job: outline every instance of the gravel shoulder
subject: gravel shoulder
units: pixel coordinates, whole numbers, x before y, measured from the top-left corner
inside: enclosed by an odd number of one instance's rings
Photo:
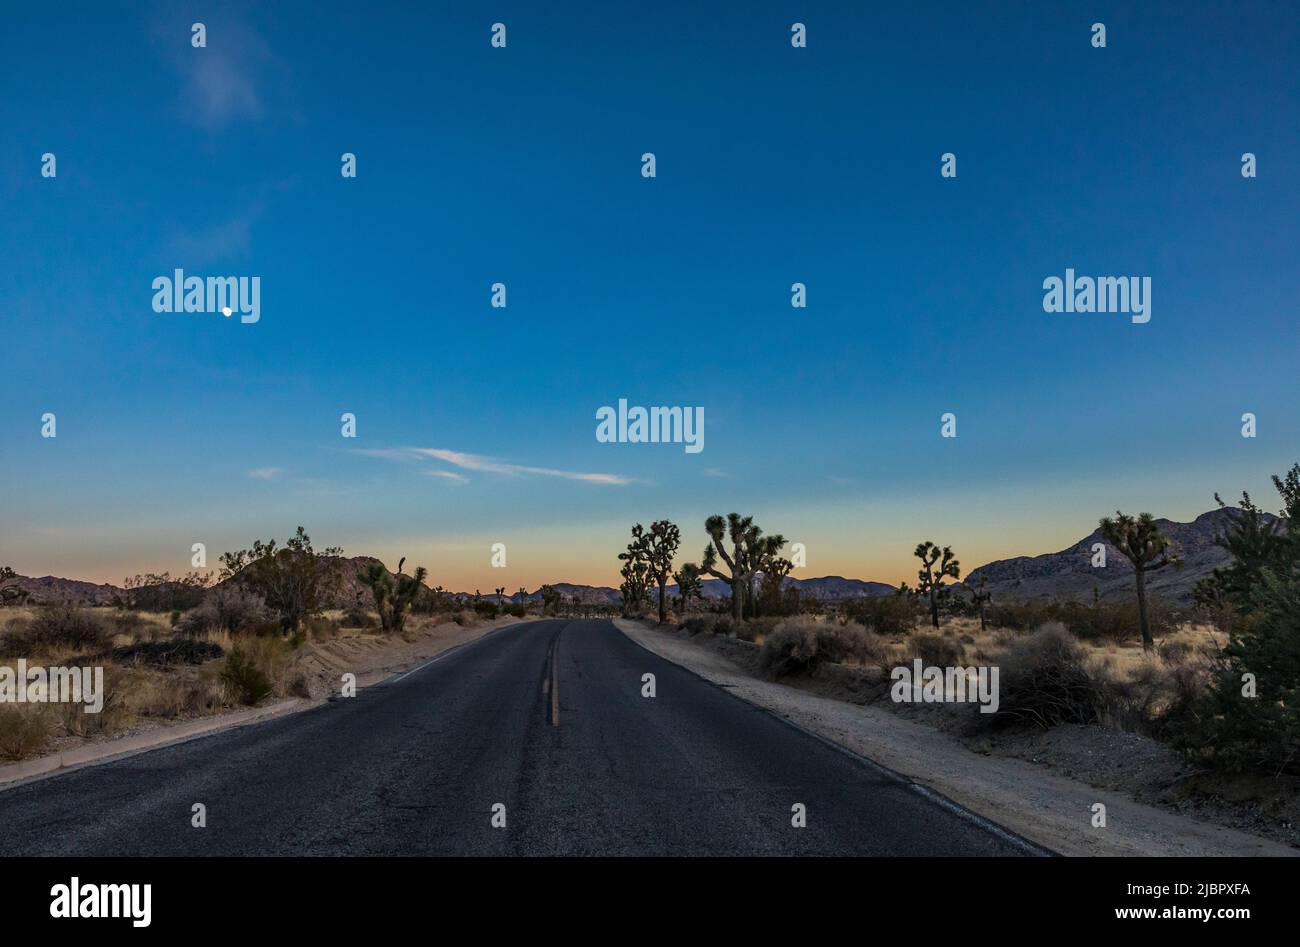
[[[736,695],[937,792],[1027,838],[1067,856],[1139,855],[1144,856],[1298,856],[1300,851],[1288,845],[1147,804],[1118,789],[1102,789],[1031,760],[1051,749],[1050,743],[1028,744],[1021,750],[1027,758],[988,755],[972,750],[953,733],[878,707],[854,703],[759,678],[754,672],[753,647],[726,639],[706,643],[676,630],[662,630],[649,623],[617,619],[616,626],[637,644]],[[1084,740],[1073,740],[1068,749],[1056,748],[1056,756],[1096,756]],[[1106,806],[1106,827],[1092,827],[1094,804]]]

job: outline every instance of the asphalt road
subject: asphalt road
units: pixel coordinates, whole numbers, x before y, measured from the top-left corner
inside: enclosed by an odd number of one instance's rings
[[[1024,855],[1013,839],[925,798],[905,785],[642,649],[605,620],[547,620],[506,627],[408,674],[315,709],[0,791],[0,855],[487,854]],[[206,805],[207,827],[191,827],[193,804]],[[792,827],[794,804],[806,806],[806,828]],[[645,673],[656,675],[656,697],[642,697]],[[505,828],[492,827],[493,808],[504,803]]]

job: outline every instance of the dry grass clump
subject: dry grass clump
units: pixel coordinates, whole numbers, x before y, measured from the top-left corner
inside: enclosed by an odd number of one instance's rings
[[[53,733],[53,715],[46,705],[26,705],[0,704],[0,760],[19,760],[36,755],[43,749]]]
[[[993,664],[999,668],[999,687],[1000,707],[996,714],[984,716],[978,722],[985,726],[1005,726],[1011,722],[1047,728],[1061,724],[1089,724],[1099,720],[1105,701],[1103,674],[1092,670],[1086,649],[1063,628],[1052,623],[1009,643]]]
[[[955,667],[963,665],[965,661],[965,648],[960,639],[949,635],[924,633],[911,635],[904,644],[906,659],[919,658],[926,666]]]
[[[20,615],[9,620],[0,639],[0,656],[25,657],[29,659],[46,655],[57,649],[84,654],[100,654],[111,646],[114,632],[112,624],[101,614],[72,604],[61,603],[31,609],[26,616]]]
[[[765,639],[759,653],[759,667],[773,679],[808,673],[825,663],[880,663],[888,654],[888,645],[883,639],[853,621],[843,624],[823,622],[811,617],[802,616],[782,620]]]

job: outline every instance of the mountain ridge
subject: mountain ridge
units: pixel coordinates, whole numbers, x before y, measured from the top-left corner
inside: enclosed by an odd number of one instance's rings
[[[978,567],[953,586],[968,588],[983,579],[995,600],[1020,600],[1069,599],[1091,601],[1095,592],[1103,600],[1133,593],[1133,566],[1103,538],[1099,527],[1077,542],[1057,552],[995,560]],[[1190,601],[1193,584],[1230,560],[1230,554],[1214,542],[1240,510],[1233,506],[1204,512],[1190,522],[1156,519],[1161,531],[1171,538],[1184,563],[1183,569],[1166,568],[1151,574],[1148,585],[1154,594],[1179,603]],[[67,600],[88,605],[110,605],[124,596],[124,587],[53,576],[31,577],[17,575],[12,583],[27,591],[32,602]],[[892,594],[897,588],[887,583],[834,575],[785,580],[815,599],[831,600]],[[370,603],[370,592],[357,577],[366,567],[382,561],[370,556],[344,557],[343,579],[328,603],[333,607]],[[615,604],[622,600],[617,588],[564,582],[548,583],[568,599],[577,596],[584,604]],[[728,599],[731,591],[724,581],[710,577],[701,581],[702,596],[708,600]],[[521,595],[518,591],[504,596],[502,601],[523,604],[541,601],[541,588]],[[1106,566],[1102,569],[1091,565],[1096,543],[1106,546]],[[459,599],[473,600],[474,592],[448,592]],[[483,600],[495,600],[495,593],[480,593]],[[677,594],[676,584],[667,586],[668,595]],[[652,601],[658,589],[651,589]]]

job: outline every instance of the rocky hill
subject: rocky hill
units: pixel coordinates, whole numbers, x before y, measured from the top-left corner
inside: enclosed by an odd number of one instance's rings
[[[965,579],[965,585],[978,585],[982,577],[996,600],[1069,600],[1092,601],[1095,588],[1103,600],[1134,594],[1134,569],[1126,558],[1103,540],[1099,528],[1066,549],[1053,553],[995,561],[972,571]],[[1241,512],[1236,508],[1229,507],[1204,513],[1188,524],[1160,518],[1156,521],[1162,532],[1172,540],[1174,549],[1184,561],[1183,569],[1168,567],[1149,574],[1148,589],[1167,600],[1183,603],[1189,602],[1194,584],[1228,562],[1229,554],[1214,542],[1215,536],[1225,531],[1230,519]],[[1093,545],[1102,542],[1106,547],[1106,567],[1092,567]]]

